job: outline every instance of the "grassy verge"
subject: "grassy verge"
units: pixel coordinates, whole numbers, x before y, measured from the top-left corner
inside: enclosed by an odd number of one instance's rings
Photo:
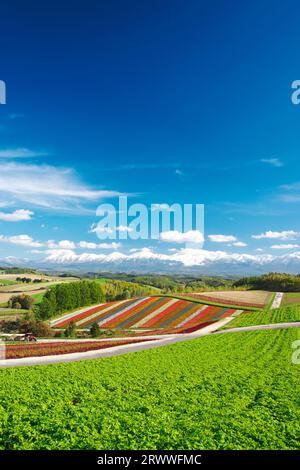
[[[275,298],[276,294],[276,292],[273,292],[267,304],[264,309],[267,310],[269,310],[271,307]]]
[[[300,418],[299,397],[300,377],[299,366],[291,364],[292,342],[300,337],[295,329],[263,331],[213,336],[123,356],[69,364],[29,367],[2,370],[0,398],[2,425],[0,443],[1,449],[107,449],[163,449],[299,449]]]
[[[46,292],[44,292],[42,293],[33,294],[30,296],[34,299],[35,303],[36,304],[37,304],[41,303]]]

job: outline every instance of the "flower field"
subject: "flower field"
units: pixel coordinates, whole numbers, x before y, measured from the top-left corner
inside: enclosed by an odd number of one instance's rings
[[[140,342],[142,340],[117,340],[115,341],[92,341],[88,342],[76,341],[72,342],[68,341],[42,343],[26,344],[12,344],[6,346],[6,359],[15,359],[27,357],[31,357],[55,355],[90,351],[93,350],[105,349],[111,347]],[[142,341],[148,341],[146,339]]]
[[[77,327],[82,329],[90,327],[93,323],[97,322],[100,328],[117,329],[164,330],[176,329],[185,330],[216,321],[231,315],[241,313],[241,310],[230,308],[204,304],[177,298],[153,296],[107,303],[90,308],[81,310],[64,316],[51,322],[51,327],[60,329],[65,328],[71,321],[75,322]]]

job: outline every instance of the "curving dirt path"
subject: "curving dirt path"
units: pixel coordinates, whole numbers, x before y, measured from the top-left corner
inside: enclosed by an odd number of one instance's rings
[[[270,308],[272,309],[279,308],[281,304],[283,296],[283,293],[279,292],[278,291],[275,295],[274,299]]]

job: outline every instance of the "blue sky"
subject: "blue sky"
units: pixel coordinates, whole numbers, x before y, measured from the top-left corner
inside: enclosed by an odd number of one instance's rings
[[[7,85],[7,105],[0,105],[0,260],[12,256],[34,260],[53,255],[57,260],[74,259],[84,253],[110,255],[114,252],[128,254],[130,249],[147,249],[165,256],[173,251],[182,256],[183,246],[178,243],[155,241],[122,242],[122,247],[81,248],[79,242],[100,243],[90,227],[97,222],[95,211],[101,201],[117,204],[117,193],[128,194],[132,203],[205,203],[205,245],[193,257],[213,259],[215,251],[225,253],[234,260],[239,256],[274,257],[298,252],[300,225],[299,216],[300,196],[299,153],[300,107],[291,103],[291,82],[300,78],[299,21],[300,5],[295,1],[224,1],[72,1],[50,2],[22,2],[4,0],[1,4],[0,58],[0,77]]]

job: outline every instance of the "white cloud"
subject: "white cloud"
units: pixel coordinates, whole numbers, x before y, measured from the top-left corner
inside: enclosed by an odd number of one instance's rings
[[[69,240],[62,240],[58,242],[58,248],[65,249],[74,249],[75,247],[75,243]]]
[[[276,158],[263,158],[265,159],[261,159],[261,162],[265,163],[278,168],[284,166],[283,162],[280,159]]]
[[[42,156],[46,156],[47,154],[48,153],[37,151],[32,150],[25,148],[11,148],[7,149],[4,149],[0,150],[0,158],[10,159],[19,158],[32,158]]]
[[[75,249],[76,247],[75,243],[73,241],[67,240],[62,240],[57,242],[53,240],[48,240],[45,245],[46,246],[49,248],[54,249],[56,248],[61,249]]]
[[[162,232],[160,235],[160,239],[165,242],[172,243],[203,243],[204,239],[203,235],[200,231],[196,230],[192,230],[185,232],[181,232],[174,230],[175,231],[170,231]]]
[[[78,243],[70,240],[59,240],[61,241],[50,240],[43,242],[37,241],[28,235],[20,235],[8,236],[0,235],[0,242],[8,243],[22,246],[27,247],[48,249],[48,252],[52,250],[58,250],[56,251],[67,250],[73,250],[77,248],[86,249],[99,249],[108,250],[110,249],[115,250],[121,248],[121,243],[112,242],[112,243],[97,243],[82,241]],[[30,252],[39,253],[46,253],[47,251],[37,250],[33,250]]]
[[[80,243],[79,241],[78,247],[84,249],[117,249],[121,247],[121,243],[111,242],[113,243],[99,243],[99,244],[92,242],[81,241]]]
[[[300,233],[292,230],[278,231],[272,231],[270,230],[263,233],[255,235],[251,235],[253,239],[273,239],[288,240],[292,240],[296,238],[300,235]]]
[[[247,243],[241,242],[242,241],[238,241],[231,244],[236,247],[244,247],[248,246]]]
[[[33,211],[22,209],[18,209],[20,210],[14,210],[16,211],[10,213],[0,212],[0,221],[13,222],[24,221],[31,220],[34,213]]]
[[[275,249],[279,250],[284,249],[294,249],[299,247],[299,245],[297,244],[275,244],[277,245],[273,245],[272,244],[271,249]]]
[[[84,212],[80,204],[84,202],[92,202],[111,197],[119,196],[120,192],[107,190],[99,190],[93,189],[81,182],[77,175],[72,169],[66,168],[61,168],[45,165],[40,165],[2,161],[0,164],[0,197],[11,198],[9,200],[25,202],[32,205],[46,208],[50,210],[74,210]]]
[[[214,235],[209,235],[208,237],[210,241],[218,243],[226,243],[237,242],[237,237],[236,237],[232,235],[228,235],[216,234]]]
[[[0,242],[8,243],[27,247],[38,248],[43,246],[43,244],[39,242],[32,239],[32,237],[25,235],[6,236],[0,235]]]
[[[103,234],[111,235],[112,234],[116,235],[116,232],[125,232],[129,233],[134,231],[131,227],[122,225],[115,227],[111,227],[101,226],[98,224],[93,224],[90,229],[89,232],[91,233],[95,233],[99,235],[99,238],[101,238]]]

